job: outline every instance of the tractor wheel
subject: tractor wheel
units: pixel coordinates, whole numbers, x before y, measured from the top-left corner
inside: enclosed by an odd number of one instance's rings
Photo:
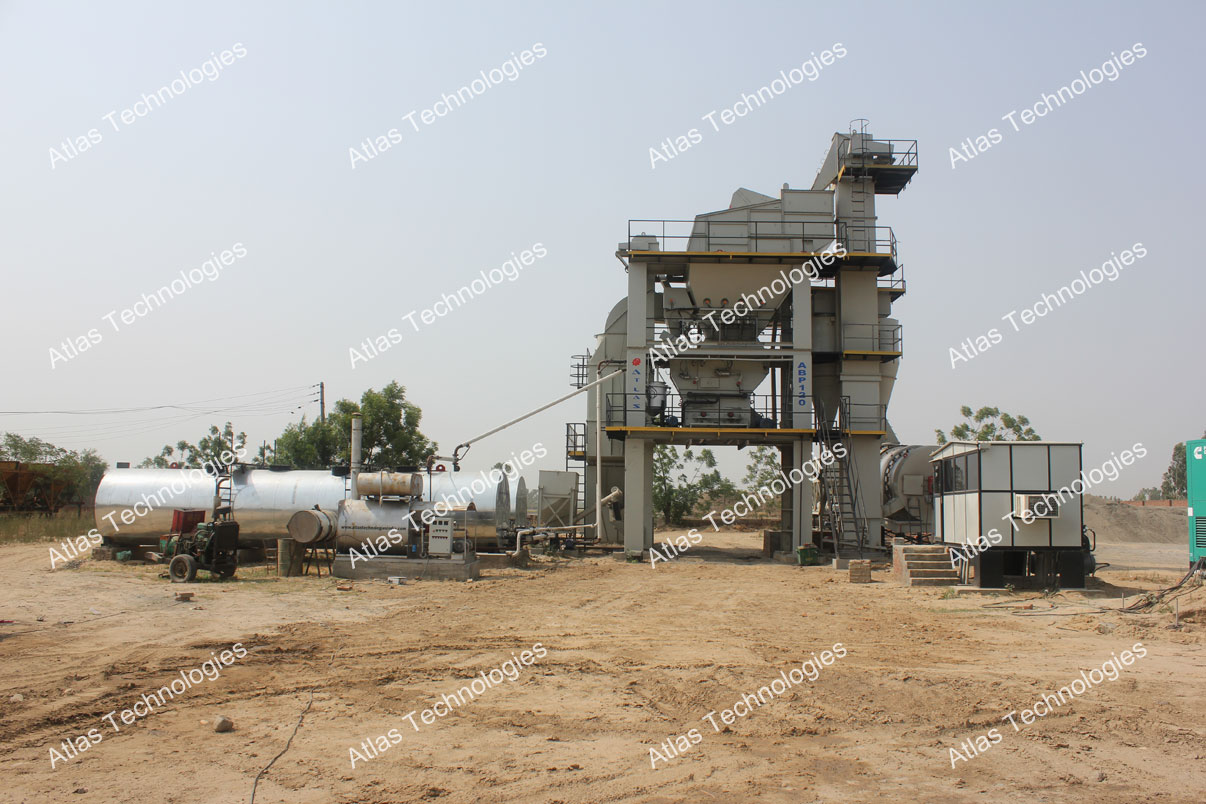
[[[175,556],[169,564],[168,572],[171,582],[176,583],[180,583],[191,582],[195,579],[197,571],[197,562],[192,556],[185,554]]]
[[[225,579],[233,577],[237,570],[237,565],[222,565],[215,568],[215,572],[220,578]]]

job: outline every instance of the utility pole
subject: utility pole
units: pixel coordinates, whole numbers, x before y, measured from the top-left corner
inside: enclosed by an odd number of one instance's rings
[[[325,383],[320,381],[320,421],[325,423]]]

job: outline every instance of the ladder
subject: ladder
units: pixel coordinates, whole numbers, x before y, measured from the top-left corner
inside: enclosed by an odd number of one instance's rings
[[[234,489],[234,481],[233,474],[230,467],[224,467],[222,473],[216,476],[215,489],[218,500],[218,508],[225,508],[233,513]]]
[[[832,421],[818,401],[816,423],[818,440],[823,450],[836,454],[836,447],[842,444],[845,454],[823,468],[821,478],[825,500],[822,510],[822,517],[829,530],[829,538],[822,538],[822,546],[829,542],[836,557],[854,554],[862,558],[867,544],[867,521],[860,492],[857,467],[851,442],[847,436],[849,417],[849,397],[842,397],[839,402],[837,421]]]
[[[586,423],[571,422],[566,424],[566,449],[565,468],[566,472],[574,471],[577,475],[577,488],[576,492],[577,510],[581,513],[585,506],[585,485],[584,480],[585,470],[589,463]],[[578,467],[571,462],[580,460],[582,471],[578,472]],[[596,455],[596,465],[599,457]]]

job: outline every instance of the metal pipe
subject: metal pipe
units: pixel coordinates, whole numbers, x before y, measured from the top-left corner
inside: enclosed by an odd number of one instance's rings
[[[598,501],[598,505],[606,504],[623,497],[623,492],[617,487],[613,487],[612,491],[605,497]]]
[[[504,551],[504,554],[510,556],[516,556],[522,548],[523,544],[522,540],[524,536],[530,536],[530,543],[534,544],[537,540],[534,534],[541,534],[554,533],[569,530],[585,530],[597,527],[591,523],[574,526],[541,526],[522,529],[516,532],[516,545],[513,551]]]
[[[538,408],[520,416],[508,422],[460,444],[454,449],[454,460],[458,460],[463,457],[462,448],[467,449],[475,442],[483,439],[573,397],[621,373],[617,371],[607,377],[601,378]]]
[[[358,478],[361,469],[363,424],[361,414],[353,412],[351,422],[350,484],[350,496],[352,500],[360,500],[360,494],[358,484]]]

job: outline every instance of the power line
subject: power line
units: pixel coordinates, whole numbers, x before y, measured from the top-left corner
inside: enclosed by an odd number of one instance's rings
[[[201,405],[208,403],[290,392],[296,392],[308,389],[316,389],[313,393],[317,394],[318,384],[307,385],[254,393],[186,402],[177,404],[169,404],[139,407],[68,410],[54,410],[32,411],[26,410],[8,411],[0,410],[0,415],[44,415],[48,414],[65,415],[94,415],[144,412],[167,409],[197,410],[190,406]]]
[[[32,411],[0,411],[0,415],[15,416],[65,415],[72,416],[105,416],[106,420],[87,423],[59,424],[45,427],[29,424],[14,428],[47,440],[77,442],[110,442],[170,429],[178,430],[206,417],[218,416],[238,421],[299,413],[320,399],[320,387],[318,383],[186,402],[138,407]]]

